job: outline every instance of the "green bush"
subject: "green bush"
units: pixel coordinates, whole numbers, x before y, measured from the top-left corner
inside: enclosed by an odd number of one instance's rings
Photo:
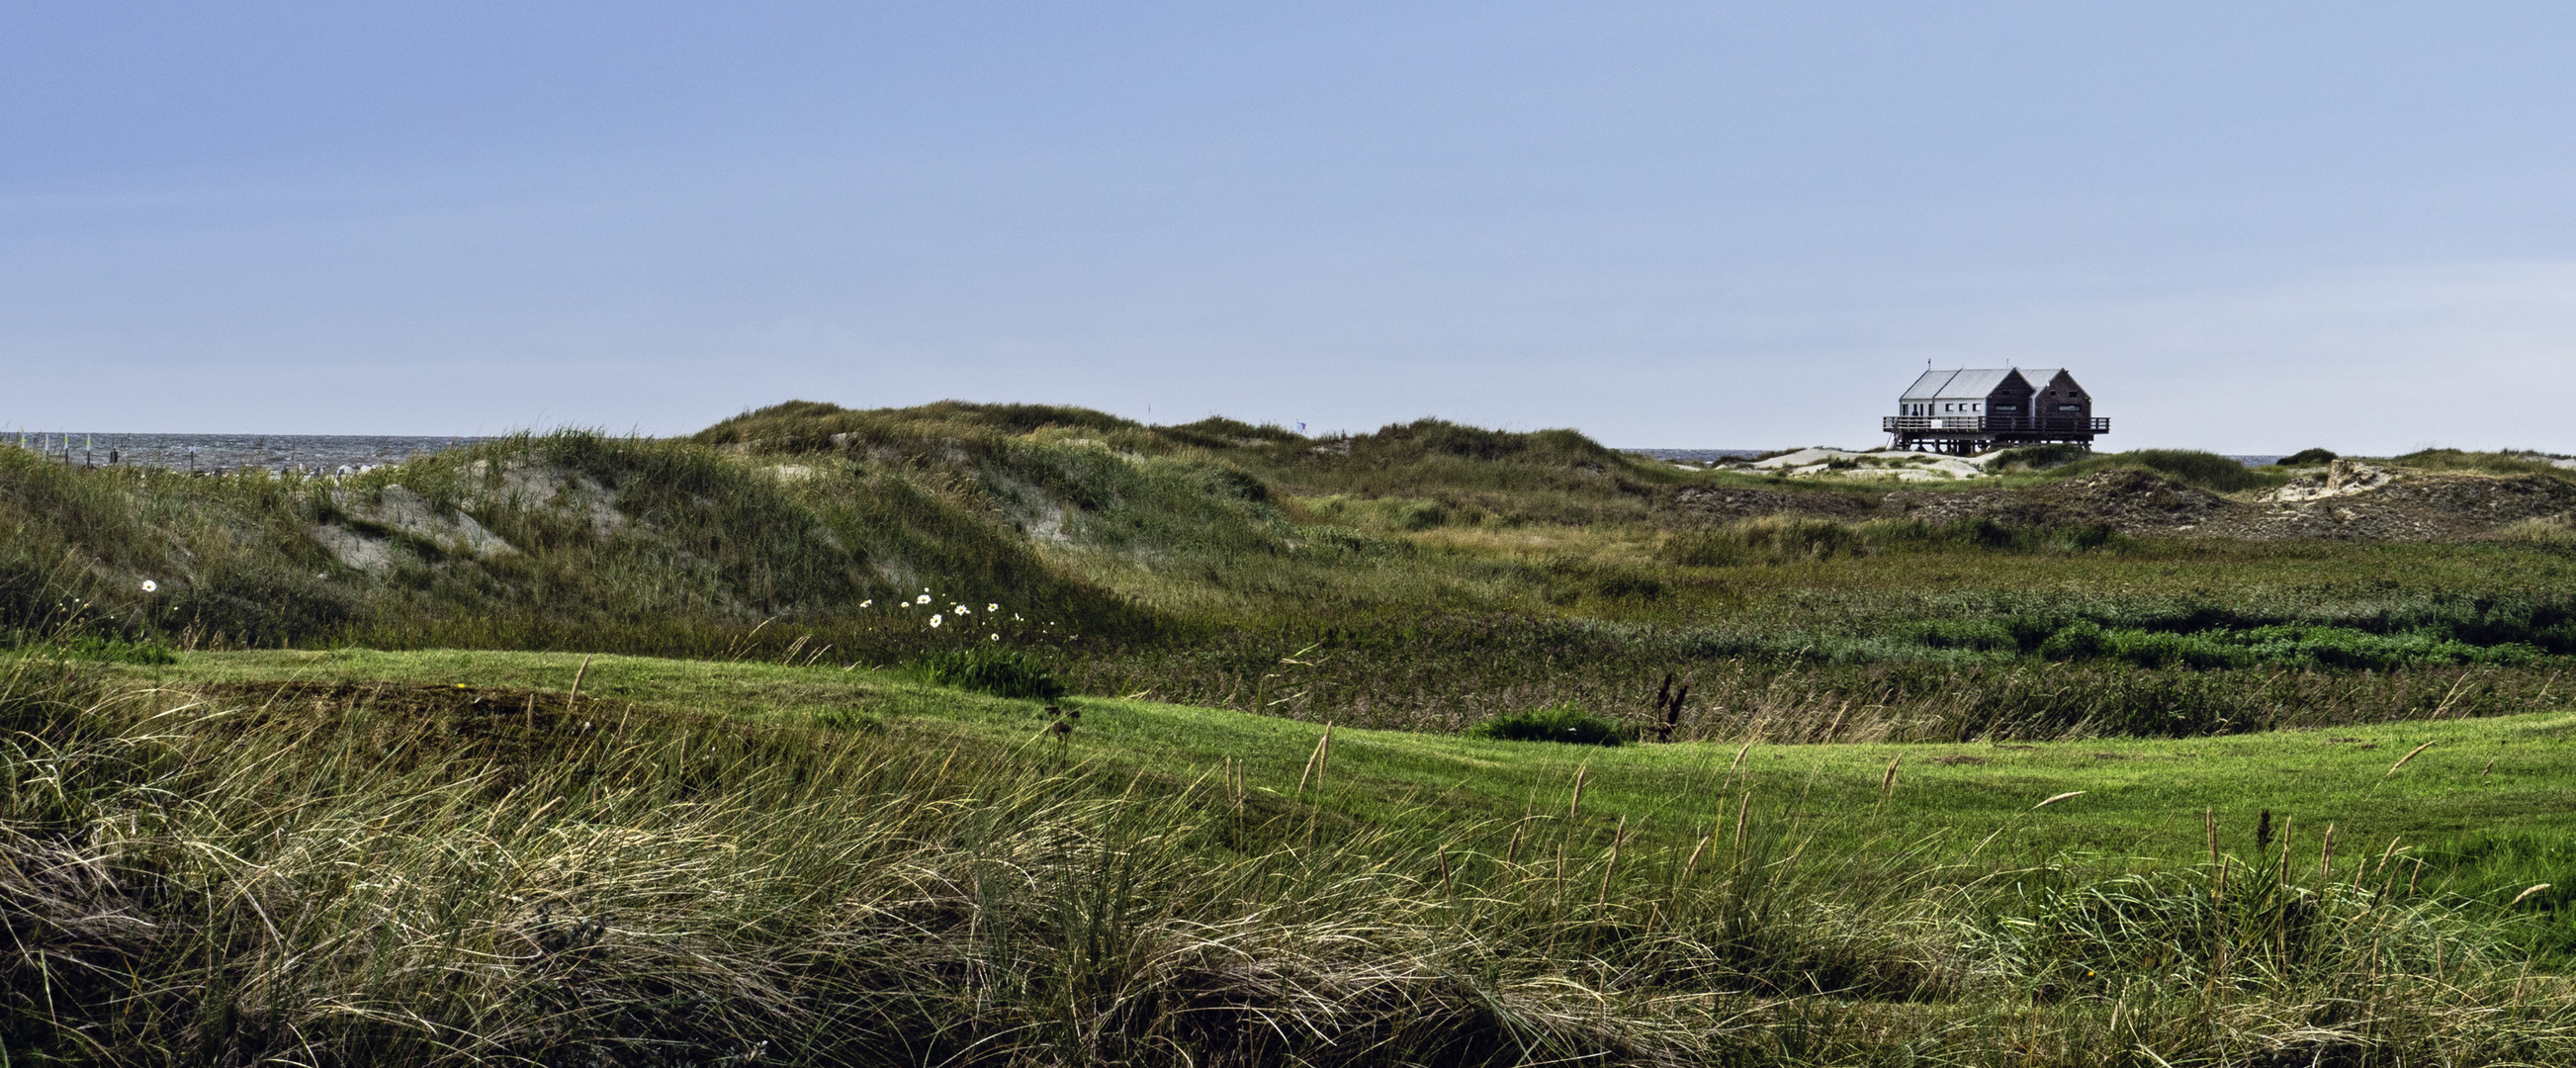
[[[2322,448],[2308,448],[2281,458],[2275,462],[2276,466],[2286,467],[2303,466],[2315,466],[2329,463],[2339,458],[2338,454]]]
[[[2019,644],[2014,635],[2001,621],[1990,619],[1970,620],[1936,620],[1917,625],[1916,638],[1921,644],[1934,648],[1982,650],[2019,650]]]
[[[1502,714],[1471,727],[1465,732],[1468,737],[1497,740],[1540,741],[1606,746],[1619,746],[1634,736],[1633,726],[1566,703],[1538,709]]]
[[[2107,655],[2111,648],[2108,632],[2097,623],[2089,621],[2077,621],[2055,632],[2042,642],[2038,651],[2044,658],[2052,660],[2073,660],[2097,658]]]
[[[2101,455],[2079,464],[2068,465],[2069,473],[2125,467],[2147,469],[2175,480],[2218,492],[2232,492],[2274,485],[2282,479],[2280,474],[2259,472],[2228,456],[2196,450],[2143,449],[2117,454]]]
[[[64,656],[79,659],[147,665],[168,665],[178,663],[175,651],[165,643],[152,639],[134,640],[114,636],[86,635],[62,644],[58,650]]]
[[[1620,571],[1604,576],[1595,583],[1595,590],[1601,596],[1614,599],[1655,600],[1664,596],[1667,591],[1666,583],[1651,575],[1625,571]]]
[[[916,666],[924,676],[936,683],[1010,698],[1054,699],[1063,696],[1067,691],[1048,666],[1037,658],[1012,649],[967,648],[937,653],[922,659]]]
[[[2058,443],[2028,446],[2003,450],[1989,459],[1987,463],[1989,470],[2009,470],[2014,469],[2041,470],[2060,466],[2087,458],[2091,455],[2090,449],[2079,445]]]

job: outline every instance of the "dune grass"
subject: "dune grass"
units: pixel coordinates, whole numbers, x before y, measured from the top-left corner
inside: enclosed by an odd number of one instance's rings
[[[1772,804],[1824,813],[1868,813],[1868,821],[1820,820],[1828,847],[1850,850],[1861,834],[1913,842],[1992,834],[2024,860],[2079,852],[2186,863],[2200,855],[2204,807],[2229,814],[2229,839],[2245,845],[2252,813],[2269,808],[2315,829],[2334,822],[2344,836],[2426,843],[2492,826],[2556,839],[2576,831],[2576,782],[2563,774],[2576,758],[2576,711],[2353,725],[2195,738],[1813,744],[1745,728],[1710,731],[1693,743],[1616,746],[1536,744],[1337,725],[1326,785],[1297,794],[1325,725],[1202,707],[1102,697],[1060,698],[1085,710],[1069,740],[1052,734],[1039,700],[1002,698],[923,683],[908,673],[740,662],[459,651],[185,654],[179,667],[113,666],[119,677],[169,688],[224,684],[255,698],[261,685],[469,686],[561,695],[578,673],[585,701],[799,728],[835,710],[856,710],[881,731],[932,751],[964,746],[1016,748],[1122,779],[1142,774],[1169,786],[1231,769],[1244,788],[1317,802],[1346,819],[1383,823],[1512,817],[1566,806],[1578,769],[1587,769],[1584,807],[1606,824],[1627,816],[1634,833],[1675,844],[1705,833],[1748,788]],[[2031,803],[2076,789],[2087,797],[2033,815]],[[1887,761],[1901,761],[1894,791],[1882,791]],[[2432,743],[2391,776],[2390,765],[2425,742]],[[2576,893],[2550,894],[2543,903],[2576,902]]]
[[[512,653],[185,653],[176,667],[15,661],[4,678],[9,776],[0,907],[14,935],[5,1036],[16,1055],[104,1063],[632,1063],[997,1064],[1226,1062],[1247,1064],[1862,1063],[2078,1064],[2325,1059],[2354,1063],[2544,1063],[2568,1056],[2576,993],[2547,966],[2558,898],[2510,886],[2569,839],[2562,748],[2576,728],[2563,714],[2188,741],[1996,746],[1560,745],[1348,730],[1203,709],[1086,698],[1065,734],[1033,703],[949,690],[858,669]],[[2219,818],[2221,869],[2209,857],[2202,812]],[[2514,844],[2478,837],[2511,819]]]
[[[347,479],[76,470],[0,449],[0,768],[0,1049],[9,1061],[121,1064],[2381,1064],[2554,1063],[2576,1058],[2576,782],[2568,779],[2576,580],[2561,529],[2533,520],[2480,544],[2253,543],[1882,516],[1879,490],[1674,469],[1559,431],[1505,434],[1430,420],[1322,439],[1221,419],[1160,428],[1074,408],[954,404],[865,412],[799,401],[732,419],[686,442],[526,434]],[[2026,487],[2120,465],[2239,494],[2285,478],[2183,453],[2106,455],[1978,483]],[[1471,737],[1552,716],[1629,742],[1615,747]],[[1795,514],[1711,524],[1682,495],[1747,492]],[[2422,454],[2421,469],[2539,474],[2527,458]],[[1689,690],[1667,745],[1650,739],[1665,679]]]
[[[2550,697],[2576,643],[2576,578],[2563,542],[2534,522],[2481,545],[2392,545],[2131,538],[2102,527],[2034,528],[1993,521],[1767,517],[1716,525],[1692,519],[1674,494],[1742,483],[1637,460],[1567,433],[1507,434],[1426,421],[1328,441],[1221,420],[1161,428],[1067,408],[946,404],[888,412],[782,405],[671,443],[572,433],[510,437],[345,481],[78,470],[0,455],[0,510],[17,533],[0,548],[0,583],[16,642],[88,641],[192,648],[330,646],[564,649],[707,657],[798,654],[845,664],[905,663],[1008,637],[1081,692],[1133,693],[1379,726],[1456,731],[1495,715],[1569,702],[1616,712],[1643,705],[1642,685],[1675,670],[1699,679],[1703,707],[1825,736],[1914,738],[1994,733],[2184,733],[2511,709]],[[478,554],[364,519],[396,484],[442,513],[476,519],[511,551]],[[376,538],[385,556],[373,571],[332,556],[314,538],[327,527]],[[1010,626],[929,626],[946,604],[1002,605]],[[1277,658],[1310,645],[1320,657],[1283,672]]]

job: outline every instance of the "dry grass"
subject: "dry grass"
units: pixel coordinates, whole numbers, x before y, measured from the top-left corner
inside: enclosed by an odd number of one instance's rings
[[[2567,514],[2519,520],[2505,526],[2495,533],[2498,540],[2521,542],[2555,546],[2576,545],[2576,522],[2572,522]]]
[[[1814,814],[1750,793],[1688,849],[1644,845],[1578,807],[1425,833],[1343,826],[1315,809],[1213,773],[1197,782],[1059,771],[1042,755],[640,713],[618,703],[472,687],[319,686],[104,695],[65,670],[24,660],[1,682],[0,811],[1,1038],[16,1055],[106,1064],[1071,1064],[1871,1063],[1927,1055],[1957,1063],[2106,1063],[2143,1043],[2164,1056],[2242,1062],[2287,1051],[2454,1063],[2575,1056],[2576,998],[2558,977],[2523,974],[2493,923],[2406,894],[2403,858],[2312,876],[2313,864],[2239,867],[2221,894],[2203,872],[2105,880],[2045,867],[1926,879],[1927,852],[1883,841],[1834,857],[1807,851]],[[1317,791],[1354,788],[1319,768]]]

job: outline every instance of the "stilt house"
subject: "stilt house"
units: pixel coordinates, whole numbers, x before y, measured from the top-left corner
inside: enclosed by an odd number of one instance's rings
[[[1883,418],[1883,427],[1896,447],[1969,455],[2003,445],[2065,441],[2089,447],[2094,436],[2109,431],[2108,419],[2092,417],[2092,397],[2062,368],[2006,368],[1990,369],[1928,370],[1899,397],[1899,414]]]

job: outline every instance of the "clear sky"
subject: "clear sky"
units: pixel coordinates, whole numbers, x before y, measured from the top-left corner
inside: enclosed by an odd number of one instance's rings
[[[1166,423],[1214,414],[1359,431],[1426,415],[1509,428],[1572,426],[1622,446],[1863,445],[1922,366],[2067,365],[2115,421],[2106,445],[2392,453],[2431,444],[2576,450],[2576,6],[2563,3],[1409,3],[112,3],[12,0],[0,17],[0,423],[72,430],[465,433],[568,424],[672,434],[789,397],[877,407],[951,398],[1081,404]]]

